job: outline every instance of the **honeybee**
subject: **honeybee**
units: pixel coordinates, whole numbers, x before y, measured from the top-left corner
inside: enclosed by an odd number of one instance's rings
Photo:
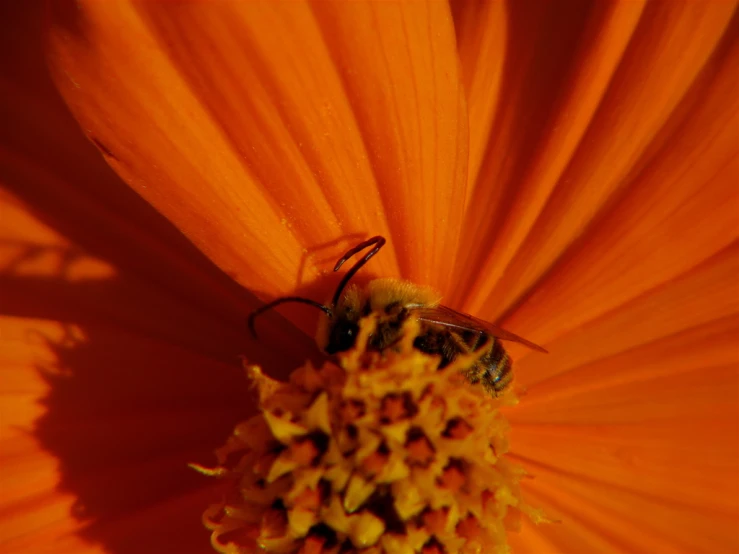
[[[505,340],[518,342],[540,352],[547,352],[544,348],[488,322],[441,305],[441,295],[432,289],[401,280],[384,278],[370,281],[364,289],[348,282],[387,243],[384,237],[376,236],[359,244],[345,253],[336,263],[334,271],[338,271],[350,258],[368,248],[373,247],[349,269],[340,282],[329,305],[322,304],[311,299],[293,296],[279,298],[257,309],[249,315],[248,324],[252,333],[256,338],[255,320],[259,315],[281,304],[291,302],[303,303],[321,309],[326,315],[319,323],[318,344],[326,353],[331,354],[348,350],[355,345],[361,319],[372,315],[377,318],[376,328],[368,340],[367,348],[380,352],[392,347],[401,339],[403,324],[408,318],[416,318],[421,325],[421,331],[414,341],[414,347],[425,353],[440,356],[440,368],[447,366],[459,355],[475,352],[481,354],[474,366],[467,370],[465,375],[470,382],[479,383],[495,397],[505,390],[513,379],[511,361],[500,341]]]

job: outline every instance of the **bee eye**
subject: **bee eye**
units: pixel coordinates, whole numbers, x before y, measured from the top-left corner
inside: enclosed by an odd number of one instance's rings
[[[347,350],[353,347],[355,342],[358,331],[358,325],[353,322],[345,320],[337,320],[331,330],[329,340],[325,349],[327,353],[331,354]]]

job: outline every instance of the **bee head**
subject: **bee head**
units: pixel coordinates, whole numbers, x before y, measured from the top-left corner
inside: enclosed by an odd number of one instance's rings
[[[334,308],[332,317],[322,317],[319,322],[316,339],[319,347],[328,354],[332,354],[348,350],[354,346],[359,331],[360,307],[360,290],[355,286],[350,286]]]
[[[279,298],[257,309],[249,315],[248,324],[253,336],[257,337],[254,323],[257,316],[283,303],[292,302],[307,304],[322,310],[327,317],[321,319],[318,327],[317,340],[319,346],[326,352],[330,354],[347,350],[354,346],[358,334],[362,303],[361,293],[356,286],[345,287],[357,271],[382,248],[386,241],[384,237],[376,236],[361,243],[348,251],[339,259],[334,268],[335,273],[350,258],[359,252],[370,246],[374,247],[362,258],[354,264],[341,280],[329,305],[325,305],[310,299],[299,297],[287,297]]]

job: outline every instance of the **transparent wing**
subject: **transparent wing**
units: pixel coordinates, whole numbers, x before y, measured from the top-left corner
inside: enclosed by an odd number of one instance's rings
[[[519,336],[505,330],[493,324],[466,314],[454,310],[445,306],[440,306],[433,308],[418,308],[413,310],[413,314],[421,321],[433,324],[452,328],[463,331],[481,331],[493,336],[501,340],[512,341],[520,343],[532,349],[540,352],[547,353],[548,351],[540,346]]]

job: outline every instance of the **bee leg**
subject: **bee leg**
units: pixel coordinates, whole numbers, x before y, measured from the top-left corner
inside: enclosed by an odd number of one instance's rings
[[[470,354],[475,350],[474,346],[471,347],[464,339],[462,336],[456,333],[450,333],[451,339],[460,353],[466,354]]]
[[[472,366],[463,372],[465,377],[470,383],[475,384],[479,383],[485,379],[486,375],[486,371],[485,364],[481,363],[489,351],[492,345],[492,341],[490,337],[483,333],[477,333],[471,343],[464,340],[464,338],[456,333],[451,333],[452,339],[457,349],[462,353],[466,354],[477,353],[478,355],[477,359]],[[485,339],[480,345],[480,339]]]

